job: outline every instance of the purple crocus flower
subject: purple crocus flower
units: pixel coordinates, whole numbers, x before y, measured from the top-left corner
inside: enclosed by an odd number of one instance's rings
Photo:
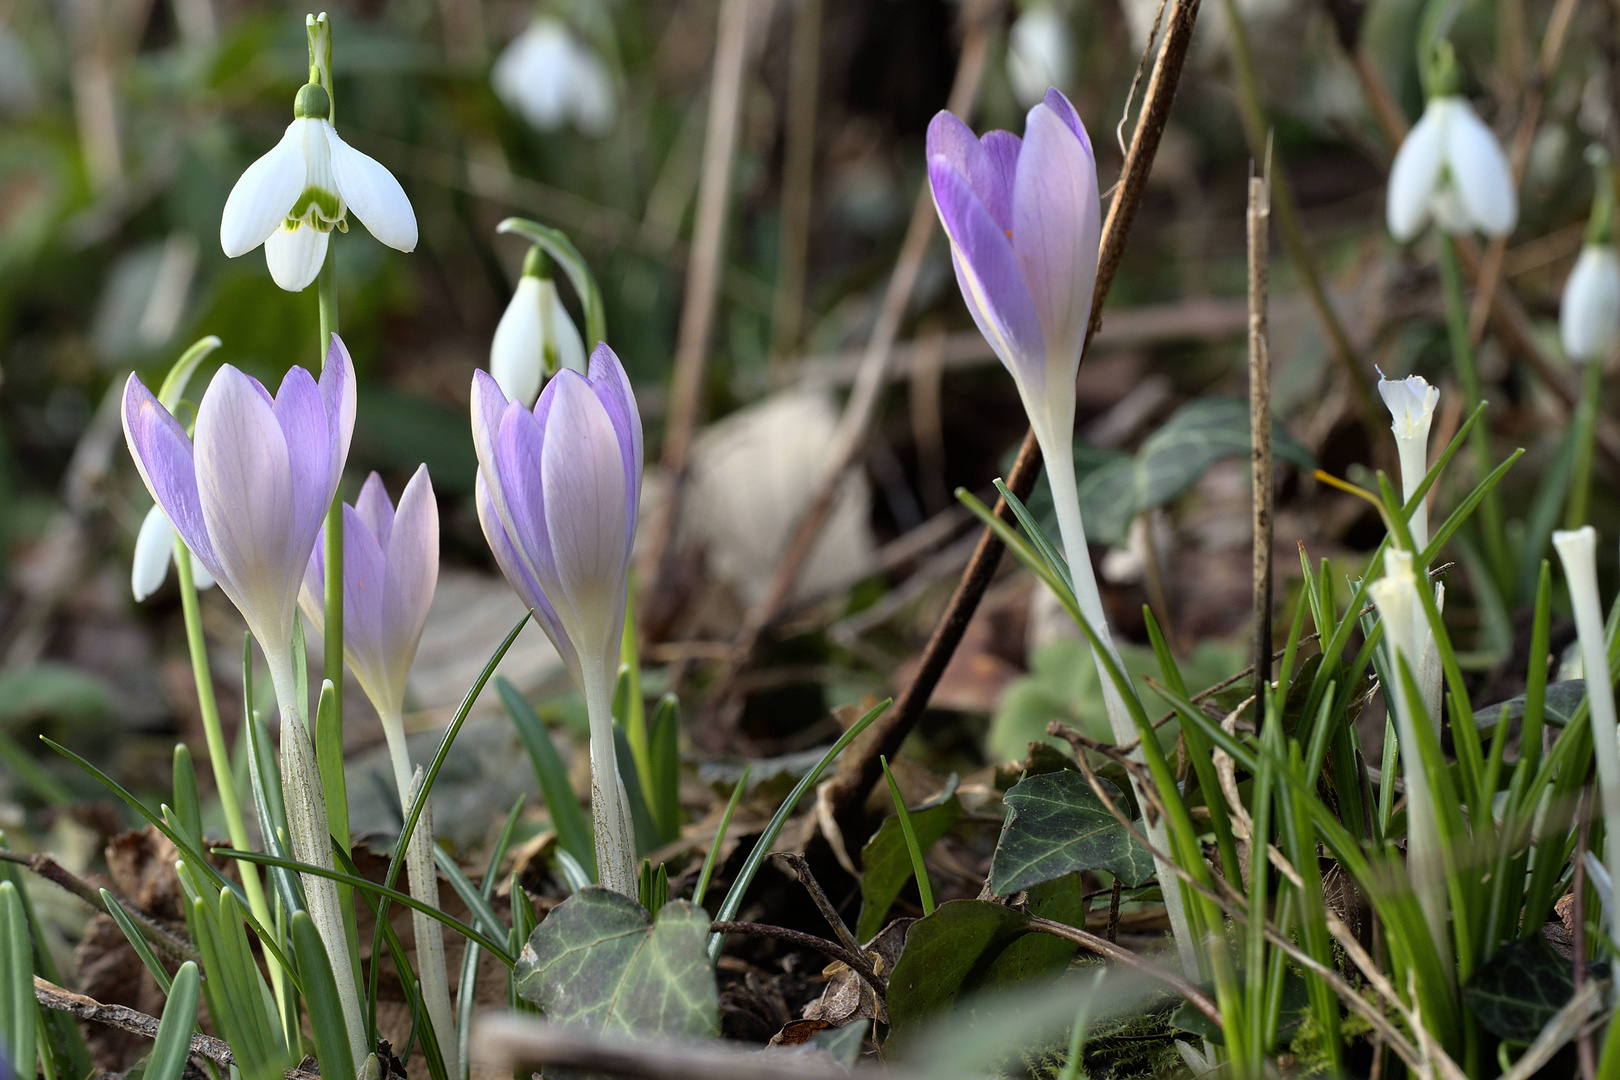
[[[369,475],[354,506],[344,504],[344,647],[346,660],[386,724],[392,718],[397,720],[403,707],[406,677],[417,649],[436,586],[439,555],[439,518],[430,478],[425,465],[420,467],[403,490],[397,512],[376,472]],[[305,569],[300,605],[318,631],[324,632],[325,546],[323,529]]]
[[[952,260],[963,296],[982,334],[1014,377],[1033,426],[1046,448],[1049,438],[1061,437],[1066,448],[1073,428],[1074,386],[1091,308],[1100,236],[1100,206],[1094,153],[1086,131],[1071,103],[1058,91],[1049,88],[1043,101],[1028,111],[1024,139],[998,129],[978,138],[962,120],[943,110],[932,119],[927,134],[928,169],[933,196],[951,246]]]
[[[591,357],[587,375],[563,368],[545,387],[532,411],[519,400],[509,399],[486,371],[475,372],[472,393],[472,428],[479,461],[477,497],[480,520],[497,561],[559,651],[586,702],[592,730],[591,749],[598,866],[603,886],[634,896],[633,832],[613,752],[611,697],[618,664],[642,472],[642,430],[630,383],[615,353],[600,343]]]
[[[173,416],[133,374],[126,385],[122,417],[128,445],[143,480],[183,541],[236,606],[269,658],[290,650],[299,587],[327,509],[337,489],[349,447],[356,407],[353,367],[344,344],[334,335],[319,382],[303,367],[290,368],[274,398],[260,382],[228,364],[220,368],[198,406],[194,443]]]

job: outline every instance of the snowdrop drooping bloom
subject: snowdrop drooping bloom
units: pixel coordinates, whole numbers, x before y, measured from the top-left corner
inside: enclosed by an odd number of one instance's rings
[[[1552,539],[1563,566],[1571,598],[1586,681],[1592,743],[1597,767],[1599,794],[1606,834],[1605,859],[1611,882],[1620,881],[1620,737],[1616,728],[1616,710],[1613,687],[1610,680],[1603,609],[1600,601],[1595,560],[1597,532],[1589,525],[1573,531],[1554,531]]]
[[[559,297],[544,251],[536,244],[526,258],[521,278],[492,338],[489,371],[505,394],[532,408],[544,380],[564,368],[586,374],[587,366],[583,340]]]
[[[1560,311],[1560,340],[1566,356],[1574,363],[1602,362],[1620,342],[1620,254],[1611,242],[1589,242],[1585,244],[1565,285]]]
[[[131,585],[134,598],[137,602],[142,602],[158,590],[167,578],[169,567],[174,558],[175,533],[172,525],[160,506],[154,503],[145,517],[138,533],[132,563]],[[214,579],[205,566],[193,558],[193,584],[200,591],[213,587]]]
[[[1478,232],[1491,236],[1510,234],[1517,221],[1517,198],[1509,164],[1500,144],[1463,97],[1452,92],[1429,97],[1424,114],[1399,147],[1392,167],[1387,192],[1387,219],[1389,230],[1398,242],[1413,240],[1432,218],[1442,230],[1455,234]]]
[[[472,429],[479,462],[476,491],[479,519],[498,564],[558,650],[586,704],[591,729],[592,803],[600,884],[628,896],[636,895],[634,831],[615,756],[611,702],[625,618],[628,579],[642,479],[643,441],[641,424],[630,383],[615,353],[604,343],[595,348],[587,376],[566,368],[548,382],[533,409],[507,396],[489,373],[476,371],[472,391]]]
[[[580,42],[562,21],[551,17],[539,17],[507,46],[495,63],[491,77],[493,88],[502,101],[538,131],[551,132],[572,123],[581,133],[599,137],[611,131],[616,117],[616,93],[611,73],[598,55],[584,43]]]
[[[1026,108],[1041,102],[1048,87],[1069,85],[1073,77],[1073,52],[1069,26],[1063,14],[1054,4],[1037,2],[1023,11],[1011,26],[1008,35],[1007,73],[1017,100]]]
[[[1409,500],[1427,475],[1428,441],[1433,414],[1440,392],[1419,375],[1400,380],[1392,380],[1381,376],[1378,385],[1379,391],[1392,416],[1392,431],[1396,439],[1400,465],[1403,499]],[[1427,498],[1413,508],[1409,521],[1414,543],[1420,551],[1428,545]]]
[[[380,163],[348,145],[331,125],[331,98],[323,87],[312,82],[300,89],[294,104],[295,118],[278,144],[244,171],[229,195],[221,218],[220,242],[227,257],[239,257],[263,244],[270,272],[277,285],[287,291],[300,292],[314,281],[325,259],[332,229],[346,231],[349,211],[383,244],[404,252],[413,251],[419,236],[413,209],[397,179]]]

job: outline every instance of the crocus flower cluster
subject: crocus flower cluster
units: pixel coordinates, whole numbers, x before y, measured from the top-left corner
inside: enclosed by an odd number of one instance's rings
[[[583,341],[558,294],[544,251],[537,244],[529,251],[515,292],[496,329],[491,346],[489,371],[504,393],[532,408],[544,379],[563,367],[585,374],[586,360]]]
[[[994,130],[979,139],[957,116],[941,111],[928,126],[927,142],[929,178],[936,207],[950,243],[953,266],[964,299],[979,329],[1014,379],[1047,467],[1064,548],[1080,610],[1106,649],[1114,652],[1082,523],[1072,450],[1078,368],[1091,316],[1101,230],[1101,217],[1095,158],[1089,136],[1069,100],[1051,88],[1027,114],[1024,138]],[[1097,659],[1113,736],[1122,744],[1135,743],[1138,734],[1122,696]],[[1164,892],[1182,964],[1188,974],[1197,974],[1197,959],[1179,890],[1171,888]],[[1162,821],[1147,827],[1157,850],[1166,851]],[[1173,867],[1160,866],[1161,881],[1175,882]]]
[[[571,124],[587,135],[602,136],[612,129],[616,115],[616,93],[611,75],[601,58],[555,17],[538,17],[507,46],[492,68],[492,85],[500,99],[535,129],[546,133]]]
[[[331,866],[328,822],[303,701],[298,698],[292,645],[299,587],[347,458],[356,407],[353,367],[344,343],[334,334],[319,382],[301,367],[291,367],[274,397],[256,380],[228,364],[219,369],[198,406],[194,444],[171,413],[134,375],[126,385],[122,414],[127,443],[144,482],[184,543],[240,612],[265,655],[280,706],[282,772],[293,852],[298,859],[327,869]],[[305,874],[304,885],[312,917],[331,957],[347,957],[347,945],[335,884],[328,878]],[[356,1058],[366,1052],[363,1020],[351,964],[333,964]]]
[[[592,354],[587,376],[566,368],[549,382],[532,409],[508,396],[488,373],[476,372],[472,389],[472,429],[479,462],[477,505],[485,535],[502,570],[552,640],[586,702],[591,727],[592,803],[600,884],[627,895],[636,895],[633,829],[615,758],[611,701],[625,617],[628,576],[641,486],[643,449],[641,425],[630,383],[615,353],[603,343]]]
[[[1511,232],[1517,221],[1517,198],[1510,167],[1500,144],[1463,96],[1443,94],[1430,97],[1423,115],[1399,147],[1389,176],[1386,217],[1391,235],[1401,243],[1414,239],[1431,219],[1445,232],[1460,234],[1477,232],[1496,237]]]

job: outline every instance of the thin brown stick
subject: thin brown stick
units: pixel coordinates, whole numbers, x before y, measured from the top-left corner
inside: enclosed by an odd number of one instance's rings
[[[42,853],[29,854],[0,848],[0,860],[21,865],[72,894],[99,912],[105,910],[99,890],[63,867],[49,855]],[[176,960],[200,962],[200,957],[189,940],[150,917],[131,901],[107,889],[153,945]]]
[[[877,994],[880,1000],[885,1000],[887,986],[863,958],[834,942],[804,932],[767,924],[731,921],[716,921],[711,924],[711,931],[721,934],[738,934],[769,937],[816,951],[843,963],[863,979]]]
[[[986,527],[971,560],[925,648],[918,670],[895,708],[877,722],[832,782],[831,797],[840,827],[853,836],[865,797],[881,774],[879,756],[893,756],[921,716],[993,576],[1003,549],[993,532]],[[1103,307],[1123,254],[1171,108],[1196,21],[1201,0],[1175,0],[1119,183],[1104,225],[1087,344],[1100,326]],[[1041,458],[1032,432],[1028,432],[1005,483],[1015,495],[1027,495],[1038,472]],[[1004,500],[998,500],[994,511],[1006,521],[1012,518]]]
[[[802,321],[811,218],[821,51],[822,0],[795,0],[789,68],[781,205],[781,236],[776,289],[772,312],[772,357],[779,360],[797,346]]]
[[[1102,937],[1064,923],[1029,915],[1027,924],[1029,929],[1073,942],[1105,958],[1138,971],[1168,987],[1191,1004],[1218,1028],[1224,1028],[1220,1012],[1214,1001],[1180,975],[1163,966],[1154,963]]]
[[[857,956],[862,955],[862,947],[840,916],[811,870],[808,862],[803,855],[795,852],[778,852],[774,857],[791,868],[805,888],[820,912],[845,948]]]
[[[901,249],[849,399],[828,453],[828,464],[809,503],[796,524],[763,598],[748,614],[737,637],[732,663],[715,697],[725,702],[732,697],[731,677],[751,660],[764,632],[784,605],[834,508],[846,474],[864,445],[886,377],[893,347],[936,226],[936,216],[929,182],[923,181]],[[965,36],[946,109],[960,115],[971,113],[981,83],[993,28],[992,14],[999,9],[1000,0],[976,0],[964,10]],[[732,700],[730,712],[735,713],[740,703]]]
[[[1249,322],[1249,375],[1252,469],[1252,551],[1254,638],[1252,653],[1256,696],[1262,699],[1271,677],[1273,584],[1272,580],[1273,506],[1270,382],[1267,317],[1268,295],[1270,194],[1268,180],[1264,175],[1250,177],[1247,215]]]
[[[901,1069],[860,1066],[851,1069],[822,1057],[733,1049],[717,1041],[705,1043],[604,1039],[575,1028],[563,1029],[536,1018],[487,1011],[476,1017],[470,1045],[474,1061],[495,1074],[524,1076],[543,1070],[546,1075],[567,1070],[583,1074],[608,1075],[645,1080],[757,1080],[763,1075],[775,1080],[850,1080],[851,1076],[865,1080],[920,1080],[919,1074]]]
[[[646,550],[641,566],[643,580],[656,589],[665,553],[677,522],[692,437],[697,422],[724,257],[725,227],[730,196],[746,58],[749,17],[756,0],[723,0],[720,8],[708,120],[692,248],[677,343],[661,464],[672,485],[649,531]]]

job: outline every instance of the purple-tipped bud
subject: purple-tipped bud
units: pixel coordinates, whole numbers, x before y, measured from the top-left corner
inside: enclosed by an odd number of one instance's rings
[[[1067,98],[1053,88],[1028,112],[1024,138],[995,130],[978,139],[961,119],[942,110],[929,125],[927,140],[929,178],[936,206],[950,242],[953,263],[962,294],[980,330],[1015,378],[1037,434],[1061,436],[1066,447],[1073,419],[1074,385],[1091,308],[1100,239],[1100,205],[1094,153],[1084,126]]]
[[[425,465],[418,468],[402,494],[397,511],[389,499],[380,477],[372,472],[354,505],[343,505],[344,583],[344,651],[346,660],[381,716],[397,717],[404,702],[406,678],[415,655],[436,587],[439,558],[439,519],[430,479]],[[307,617],[324,634],[325,527],[304,573],[300,603]]]
[[[585,667],[613,673],[617,668],[642,472],[642,430],[630,384],[616,355],[601,343],[591,357],[587,376],[564,368],[549,382],[532,410],[505,395],[488,372],[476,372],[472,390],[472,427],[479,460],[478,507],[486,537],[510,583],[531,606],[583,691]]]
[[[185,544],[241,612],[251,632],[267,652],[290,648],[299,589],[326,510],[336,492],[349,447],[356,407],[353,368],[345,346],[334,334],[319,383],[303,367],[290,368],[274,398],[257,380],[228,365],[220,368],[199,405],[194,444],[177,421],[133,374],[126,385],[122,415],[128,446],[145,483]]]

